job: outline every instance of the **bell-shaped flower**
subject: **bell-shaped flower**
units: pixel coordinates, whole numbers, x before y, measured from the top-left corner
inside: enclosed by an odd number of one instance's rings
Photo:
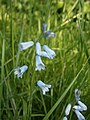
[[[37,82],[37,84],[41,89],[43,93],[44,96],[46,93],[47,92],[49,92],[49,88],[51,88],[51,85],[50,84],[46,84],[40,80]]]
[[[75,89],[75,96],[76,102],[80,100],[80,91],[77,89]]]
[[[37,42],[36,45],[36,54],[39,55],[40,55],[41,51],[41,46],[39,42]]]
[[[25,65],[24,66],[16,68],[14,71],[14,74],[17,75],[18,78],[22,78],[23,73],[29,68],[27,67],[29,66]]]
[[[78,104],[82,109],[84,111],[88,110],[87,109],[87,107],[83,102],[79,101],[78,100]]]
[[[65,110],[65,114],[67,117],[70,113],[71,108],[71,104],[68,104]]]
[[[47,24],[45,22],[42,27],[43,32],[46,32],[47,26]]]
[[[37,42],[36,45],[36,55],[37,55],[49,58],[48,54],[44,51],[41,51],[41,46],[39,42]]]
[[[68,120],[66,116],[62,119],[64,120]]]
[[[79,120],[85,120],[85,118],[78,110],[74,110],[75,113],[78,119]]]
[[[36,70],[35,68],[36,72],[38,69],[40,71],[45,69],[45,66],[43,62],[42,61],[40,56],[36,55]]]
[[[49,30],[45,32],[44,33],[44,38],[53,38],[57,35],[55,33],[50,30]]]
[[[28,41],[30,42],[21,42],[19,43],[19,47],[20,51],[26,50],[28,48],[34,45],[34,42],[32,41]]]
[[[49,57],[49,59],[53,59],[56,55],[57,54],[46,45],[44,45],[43,48],[45,52],[46,52]]]

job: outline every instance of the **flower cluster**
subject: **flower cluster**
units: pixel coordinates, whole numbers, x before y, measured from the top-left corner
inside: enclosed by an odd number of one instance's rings
[[[36,46],[35,44],[36,50],[36,56],[35,54],[36,60],[36,66],[35,70],[37,71],[38,69],[38,71],[45,70],[45,66],[43,62],[42,61],[41,57],[45,57],[49,59],[53,59],[56,55],[56,53],[46,45],[43,45],[42,48],[40,42],[36,42]],[[47,24],[44,23],[43,26],[43,37],[46,38],[52,38],[56,36],[55,33],[50,30],[46,30],[47,28]],[[24,73],[28,68],[28,66],[26,65],[21,66],[23,67],[18,67],[15,69],[14,70],[14,74],[17,75],[18,78],[22,78],[22,77]],[[32,41],[28,41],[30,42],[20,42],[19,45],[19,50],[22,51],[27,49],[33,46],[34,46],[35,43]],[[50,85],[43,83],[40,79],[37,83],[37,85],[42,89],[43,95],[47,94],[45,93],[49,91],[49,88],[51,88],[51,85]]]
[[[39,42],[37,42],[36,45],[36,70],[40,70],[38,71],[46,69],[45,68],[45,66],[41,59],[41,56],[46,57],[50,59],[53,59],[56,55],[54,51],[50,49],[47,45],[43,45],[43,47],[44,51],[41,51],[41,46]]]
[[[82,111],[86,111],[87,110],[87,106],[82,102],[80,100],[80,91],[77,89],[75,89],[75,93],[76,105],[75,104],[72,108],[76,115],[78,119],[79,120],[85,120],[85,118],[81,113]],[[70,114],[71,108],[71,104],[69,103],[66,108],[65,111],[65,118],[64,116],[63,120],[68,120],[68,115]]]
[[[75,97],[77,105],[76,104],[73,108],[76,115],[78,119],[79,120],[85,120],[85,118],[81,113],[82,111],[86,111],[87,109],[87,107],[84,103],[80,101],[80,94],[78,93],[80,93],[78,89],[75,89]]]

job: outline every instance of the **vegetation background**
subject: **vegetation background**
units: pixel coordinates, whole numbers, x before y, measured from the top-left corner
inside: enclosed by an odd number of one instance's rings
[[[0,120],[58,120],[62,120],[65,114],[65,106],[69,103],[75,104],[75,100],[74,91],[77,87],[81,92],[81,101],[87,105],[88,109],[86,112],[83,112],[84,117],[85,115],[86,120],[90,120],[90,1],[88,0],[0,0],[0,78]],[[45,59],[43,61],[46,65],[46,71],[36,72],[35,69],[35,45],[31,48],[21,52],[19,51],[18,46],[19,42],[26,41],[31,41],[31,40],[35,42],[38,41],[43,45],[46,44],[56,52],[56,56],[53,60],[49,60]],[[42,27],[42,23],[47,23],[49,29],[56,33],[56,38],[47,39],[43,38]],[[36,84],[38,80],[42,80],[43,82],[48,83],[52,85],[50,92],[43,96],[41,91]],[[24,74],[22,79],[18,79],[14,74],[14,69],[17,67],[25,64],[29,66],[28,71]],[[75,114],[72,109],[68,120],[78,120]]]

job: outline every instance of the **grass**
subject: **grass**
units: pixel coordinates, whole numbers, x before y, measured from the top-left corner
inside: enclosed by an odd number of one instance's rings
[[[85,115],[86,120],[90,120],[90,101],[89,103],[90,98],[89,94],[90,94],[90,38],[90,8],[88,7],[89,1],[79,0],[75,1],[69,0],[70,1],[59,2],[59,0],[45,1],[41,0],[37,1],[33,0],[17,1],[12,2],[11,0],[2,0],[0,2],[1,6],[0,11],[0,67],[0,77],[1,75],[0,84],[0,119],[3,120],[58,120],[62,120],[65,114],[65,109],[67,104],[70,103],[75,104],[74,90],[77,88],[81,91],[81,100],[87,105],[88,109],[87,111],[83,112],[84,117]],[[28,49],[24,51],[20,52],[18,44],[22,41],[30,41],[32,40],[35,44],[38,40],[42,45],[46,44],[56,52],[56,57],[52,60],[48,60],[47,58],[43,58],[43,62],[45,63],[46,67],[45,71],[35,71],[35,45]],[[55,38],[47,39],[43,38],[42,27],[43,22],[48,24],[48,30],[50,29],[57,34]],[[39,79],[46,83],[52,85],[50,92],[43,96],[42,92],[36,84]],[[19,66],[23,66],[24,64],[28,65],[29,69],[24,74],[22,79],[18,79],[14,74],[14,69]],[[72,109],[68,120],[77,119]]]

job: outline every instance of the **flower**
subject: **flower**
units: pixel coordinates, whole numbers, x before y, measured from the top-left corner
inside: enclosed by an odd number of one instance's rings
[[[46,32],[47,26],[47,24],[45,22],[42,27],[43,32]]]
[[[64,120],[68,120],[66,116],[62,119]]]
[[[39,42],[37,42],[36,45],[36,53],[37,55],[49,58],[48,54],[44,51],[41,51],[41,46]]]
[[[86,111],[87,110],[87,106],[83,103],[80,101],[78,101],[78,105],[82,108],[82,110]]]
[[[44,33],[44,38],[53,38],[57,35],[55,33],[50,30],[46,31]]]
[[[85,120],[85,118],[78,110],[74,110],[75,113],[78,119],[79,120]]]
[[[80,99],[80,91],[77,89],[75,89],[75,97],[76,101],[79,101]]]
[[[43,71],[45,68],[45,66],[43,62],[42,61],[40,56],[36,55],[36,70],[35,68],[36,72],[38,69],[40,72],[42,68]]]
[[[71,108],[71,104],[68,104],[65,110],[65,115],[68,116],[70,112]]]
[[[47,92],[49,92],[49,88],[51,88],[51,85],[47,84],[46,84],[40,80],[37,82],[37,84],[41,89],[43,93],[44,96],[46,93]]]
[[[27,67],[29,66],[25,65],[24,66],[16,68],[14,71],[14,74],[17,75],[18,78],[22,78],[23,73],[29,68]]]
[[[37,42],[36,45],[36,54],[39,55],[40,55],[41,51],[41,46],[39,42]]]
[[[43,48],[49,57],[49,59],[53,59],[56,55],[54,51],[50,49],[47,45],[44,45]]]
[[[34,42],[32,41],[28,41],[30,42],[21,42],[19,43],[19,47],[20,51],[22,51],[34,45]]]

